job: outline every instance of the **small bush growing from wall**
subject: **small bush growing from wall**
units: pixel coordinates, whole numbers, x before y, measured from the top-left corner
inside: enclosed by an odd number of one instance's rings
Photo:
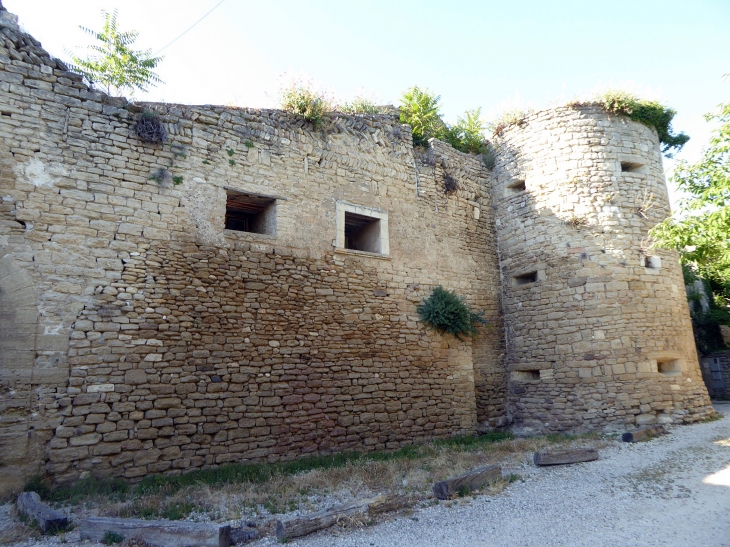
[[[481,119],[481,108],[466,111],[463,117],[459,117],[456,124],[452,126],[444,122],[439,111],[440,96],[434,94],[427,90],[414,86],[406,91],[401,98],[400,121],[411,126],[414,146],[425,145],[430,138],[435,138],[445,141],[457,150],[467,153],[476,154],[484,153],[489,147],[484,135],[485,126]]]
[[[381,113],[381,108],[368,98],[362,97],[355,97],[351,102],[347,102],[341,105],[338,109],[342,112],[348,114],[377,114]]]
[[[495,120],[488,124],[494,136],[498,136],[507,128],[513,125],[518,125],[522,124],[525,118],[532,113],[532,109],[523,110],[518,108],[510,110],[501,113]]]
[[[662,152],[669,157],[680,150],[689,139],[685,133],[673,134],[671,123],[676,113],[673,109],[666,107],[655,101],[645,100],[625,91],[610,90],[597,97],[596,102],[608,112],[625,115],[635,121],[656,129],[662,146]]]
[[[146,142],[161,144],[167,140],[167,133],[161,120],[158,113],[149,109],[145,109],[137,115],[137,122],[135,128],[135,132],[140,139]]]
[[[401,99],[400,118],[401,122],[410,125],[412,132],[413,142],[415,146],[427,144],[428,139],[433,137],[443,139],[446,131],[446,127],[439,113],[440,96],[434,94],[427,90],[414,86],[403,93]]]
[[[471,310],[461,297],[439,285],[435,287],[431,295],[423,301],[417,308],[420,319],[423,323],[441,333],[451,334],[460,340],[463,335],[476,336],[477,332],[477,325],[486,323],[482,313],[476,313]]]
[[[324,93],[316,90],[309,84],[298,82],[294,82],[287,87],[283,88],[280,94],[280,99],[281,107],[284,111],[291,112],[319,127],[324,123],[326,113],[333,109],[331,102]]]
[[[463,117],[457,118],[457,123],[446,131],[444,139],[456,149],[466,153],[477,154],[483,153],[487,148],[487,143],[484,136],[485,126],[481,119],[481,108],[466,111]]]

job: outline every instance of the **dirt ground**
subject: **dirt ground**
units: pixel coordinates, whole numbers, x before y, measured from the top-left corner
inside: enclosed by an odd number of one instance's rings
[[[564,467],[538,468],[526,460],[502,470],[523,477],[498,495],[484,495],[443,502],[390,518],[380,524],[345,530],[334,529],[289,542],[292,546],[325,547],[531,546],[687,546],[730,547],[730,406],[729,402],[715,404],[723,419],[707,423],[670,428],[671,434],[645,443],[629,444],[618,441],[604,443],[598,461]],[[0,506],[0,544],[34,547],[68,544],[92,546],[97,544],[78,541],[77,531],[50,538],[30,539],[16,520],[10,503]],[[247,544],[257,547],[270,547],[279,543],[269,537]]]
[[[437,505],[379,525],[341,533],[322,533],[291,542],[292,546],[390,547],[501,546],[507,547],[584,546],[653,546],[730,547],[730,403],[719,403],[715,408],[726,417],[717,421],[689,426],[674,427],[671,434],[645,443],[630,444],[618,442],[602,451],[600,460],[568,467],[538,468],[527,465],[517,472],[525,477],[525,481],[516,483],[496,497],[478,497],[471,500]],[[258,547],[276,545],[275,539],[267,538],[252,544]]]

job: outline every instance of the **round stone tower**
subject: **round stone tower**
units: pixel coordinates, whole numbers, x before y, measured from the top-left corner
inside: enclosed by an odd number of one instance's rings
[[[617,429],[643,424],[699,421],[713,412],[701,375],[694,343],[682,273],[676,252],[651,248],[647,232],[670,212],[657,132],[626,117],[610,115],[598,106],[561,107],[536,113],[502,132],[494,174],[494,198],[501,267],[509,379],[509,406],[514,429],[526,432],[576,431],[596,429]]]

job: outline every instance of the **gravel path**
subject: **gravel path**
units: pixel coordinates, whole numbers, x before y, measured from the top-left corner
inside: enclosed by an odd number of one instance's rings
[[[649,546],[730,547],[730,404],[718,404],[716,408],[726,417],[716,422],[674,428],[672,434],[646,443],[632,444],[622,443],[601,451],[601,460],[568,467],[542,468],[526,467],[518,472],[525,477],[525,482],[518,482],[496,497],[477,497],[467,504],[440,505],[416,511],[412,516],[338,535],[325,532],[288,543],[293,547],[394,547],[503,546],[508,547],[562,546],[579,547]],[[268,538],[248,545],[263,547],[278,545],[275,540]]]
[[[513,471],[525,477],[494,498],[484,496],[444,503],[415,511],[410,517],[400,517],[374,526],[341,532],[327,531],[287,543],[294,547],[401,547],[496,546],[522,547],[547,546],[594,547],[624,545],[633,547],[646,546],[730,547],[730,403],[715,406],[726,417],[715,422],[674,428],[672,434],[646,443],[633,444],[619,443],[601,451],[601,460],[567,467],[539,468],[529,465]],[[61,545],[60,538],[48,538],[41,541],[14,544],[35,547]],[[271,547],[280,545],[273,537],[246,544],[255,547]],[[0,507],[0,529],[10,525],[7,504]],[[65,539],[71,544],[77,539],[72,531]],[[95,545],[85,542],[76,545]]]

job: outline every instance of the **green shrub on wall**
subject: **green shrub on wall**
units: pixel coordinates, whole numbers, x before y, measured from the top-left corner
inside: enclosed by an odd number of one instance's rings
[[[663,106],[659,102],[642,99],[628,92],[619,90],[610,90],[597,97],[596,102],[607,111],[616,114],[623,114],[635,121],[656,129],[662,146],[662,152],[668,157],[679,151],[690,138],[685,133],[673,134],[672,121],[676,113],[673,109]]]
[[[324,123],[326,114],[334,108],[331,99],[323,92],[314,88],[312,84],[300,82],[293,82],[289,86],[282,89],[280,93],[280,101],[281,107],[284,111],[291,112],[307,121],[312,123],[316,127],[321,127]]]
[[[351,102],[346,102],[338,107],[338,110],[347,114],[378,114],[382,113],[382,108],[374,103],[374,101],[365,97],[359,96],[354,98]]]
[[[477,325],[486,323],[482,312],[476,313],[471,310],[461,297],[439,285],[435,287],[432,293],[428,298],[424,299],[417,309],[420,319],[423,323],[441,333],[452,334],[460,340],[462,335],[477,336]]]

